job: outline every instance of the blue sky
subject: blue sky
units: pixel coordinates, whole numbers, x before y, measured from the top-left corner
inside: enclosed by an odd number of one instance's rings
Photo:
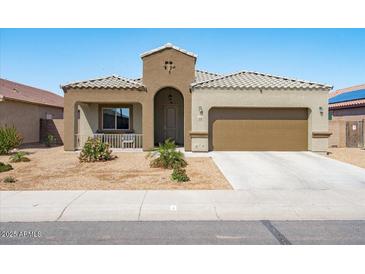
[[[59,85],[68,82],[115,74],[131,78],[140,77],[142,72],[142,64],[139,54],[169,42],[198,54],[197,68],[218,73],[228,73],[243,70],[250,70],[330,84],[336,89],[358,84],[365,83],[365,29],[0,29],[0,77],[52,91],[62,95]]]

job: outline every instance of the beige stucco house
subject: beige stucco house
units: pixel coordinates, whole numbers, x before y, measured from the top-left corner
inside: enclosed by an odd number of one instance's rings
[[[23,143],[37,143],[41,141],[41,120],[47,120],[58,119],[62,122],[63,114],[63,97],[57,95],[51,92],[12,81],[4,79],[0,79],[0,127],[7,126],[14,126],[23,137]]]
[[[65,150],[74,150],[81,147],[88,136],[97,136],[110,143],[112,147],[150,149],[167,138],[173,139],[187,151],[233,150],[272,151],[308,151],[325,152],[328,146],[328,93],[332,86],[255,72],[246,71],[225,75],[196,70],[197,55],[170,44],[161,47],[142,54],[143,68],[142,79],[129,79],[117,76],[112,76],[72,83],[63,85],[65,104],[65,133],[64,140]],[[80,111],[79,122],[76,115]]]

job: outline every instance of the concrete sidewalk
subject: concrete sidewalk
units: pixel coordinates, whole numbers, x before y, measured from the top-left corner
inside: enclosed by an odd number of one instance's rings
[[[177,190],[169,191],[34,191],[0,191],[0,222],[7,222],[72,221],[118,221],[129,220],[133,221],[154,220],[287,220],[365,220],[365,189],[352,190],[348,189],[336,190],[257,190],[233,190],[182,191]]]

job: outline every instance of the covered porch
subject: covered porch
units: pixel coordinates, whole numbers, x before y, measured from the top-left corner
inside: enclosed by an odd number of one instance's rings
[[[81,149],[89,137],[97,138],[109,144],[111,148],[118,149],[142,149],[143,145],[142,120],[142,104],[138,103],[95,103],[79,102],[77,105],[78,112],[77,129],[75,136],[75,149]]]

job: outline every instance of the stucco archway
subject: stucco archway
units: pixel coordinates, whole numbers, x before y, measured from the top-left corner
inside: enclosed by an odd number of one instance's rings
[[[175,140],[176,144],[180,146],[184,146],[184,100],[183,96],[180,91],[171,87],[167,87],[160,90],[155,94],[154,99],[154,144],[157,145],[162,142],[168,138]]]

